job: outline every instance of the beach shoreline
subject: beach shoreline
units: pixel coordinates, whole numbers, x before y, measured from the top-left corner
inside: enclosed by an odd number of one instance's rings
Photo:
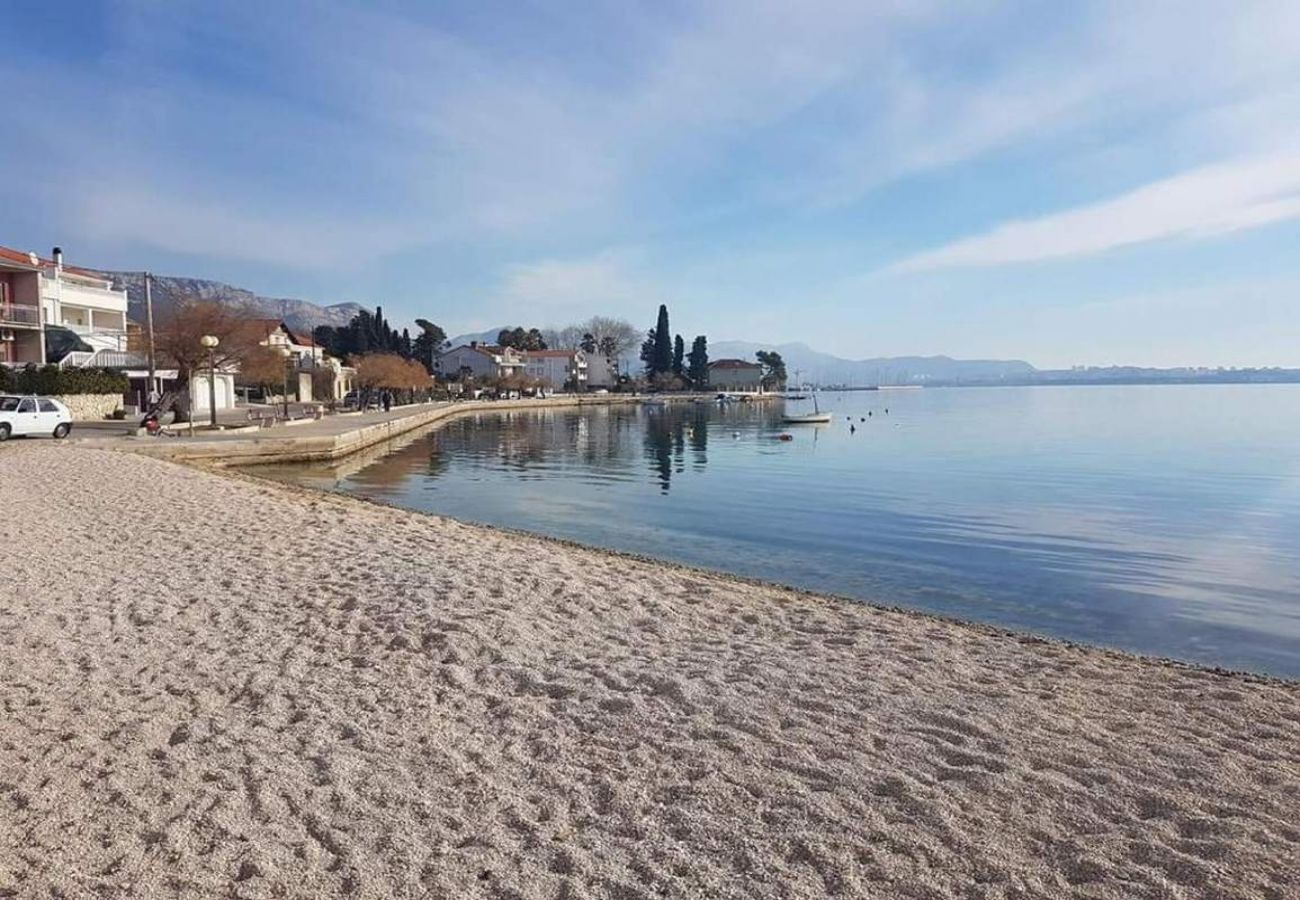
[[[283,484],[240,469],[215,472],[119,452],[32,443],[0,449],[0,494],[10,508],[0,527],[15,555],[12,600],[0,602],[0,633],[11,650],[0,663],[0,807],[0,891],[124,896],[805,897],[1138,897],[1289,896],[1300,886],[1300,684],[1273,677],[1216,670],[863,603]]]

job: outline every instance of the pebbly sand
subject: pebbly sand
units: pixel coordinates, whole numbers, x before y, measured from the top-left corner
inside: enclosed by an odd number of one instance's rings
[[[1128,657],[764,586],[123,454],[40,442],[0,446],[0,702],[0,896],[129,897],[767,898],[1300,897],[1300,686]]]

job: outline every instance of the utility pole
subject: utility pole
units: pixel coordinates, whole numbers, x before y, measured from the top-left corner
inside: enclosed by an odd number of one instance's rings
[[[154,401],[153,395],[156,389],[155,350],[154,322],[151,292],[152,274],[147,271],[144,275],[145,289],[148,377],[148,402],[151,408]]]

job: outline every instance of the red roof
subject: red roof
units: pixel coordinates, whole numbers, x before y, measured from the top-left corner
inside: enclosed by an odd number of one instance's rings
[[[528,350],[526,351],[521,351],[525,358],[570,358],[578,351],[562,350]]]
[[[34,267],[31,258],[32,254],[27,251],[21,251],[0,246],[0,260],[7,262],[16,263],[29,268]],[[92,278],[103,281],[107,281],[101,274],[82,268],[71,266],[65,264],[63,268],[66,273]],[[55,264],[52,260],[37,256],[36,268],[52,268]]]
[[[0,247],[0,260],[7,262],[15,263],[31,268],[33,265],[30,256],[27,252],[19,251],[4,247]],[[38,259],[37,266],[41,265],[41,261]]]
[[[710,363],[710,368],[729,369],[760,369],[763,367],[756,363],[746,361],[740,359],[728,358],[716,360]]]

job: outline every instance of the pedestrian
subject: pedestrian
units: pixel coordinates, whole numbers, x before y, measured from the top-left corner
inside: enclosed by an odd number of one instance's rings
[[[386,413],[391,410],[392,400],[391,392],[385,390],[382,395],[382,403],[383,409]]]

